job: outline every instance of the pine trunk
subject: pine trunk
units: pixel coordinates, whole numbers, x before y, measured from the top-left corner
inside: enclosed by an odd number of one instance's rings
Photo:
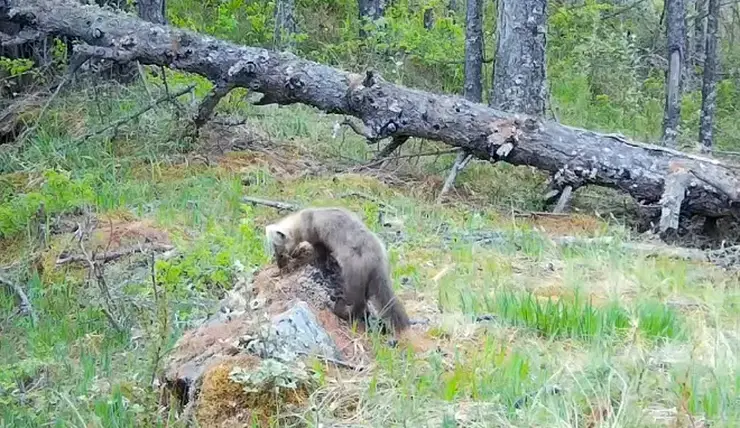
[[[483,0],[467,0],[466,21],[465,56],[464,73],[465,77],[464,88],[464,97],[469,100],[475,102],[482,102],[482,77],[483,51],[484,43],[483,39],[482,12]]]
[[[489,103],[491,107],[514,113],[521,113],[543,117],[545,111],[546,87],[545,59],[547,4],[546,0],[500,0],[498,6],[497,45],[493,81],[493,89]]]
[[[683,0],[666,0],[666,13],[667,23],[666,27],[667,43],[667,56],[669,63],[666,81],[666,96],[663,126],[663,144],[669,147],[676,147],[681,114],[680,109],[682,85],[682,75],[684,56],[685,27],[684,22],[684,5]]]
[[[717,47],[718,25],[720,10],[720,0],[709,0],[709,12],[707,22],[707,31],[705,55],[702,90],[702,107],[700,121],[700,133],[699,138],[703,152],[708,152],[712,150],[713,142],[713,126],[714,114],[716,109],[717,93],[717,70],[718,66]]]
[[[275,8],[275,27],[274,32],[273,47],[278,50],[292,51],[295,46],[294,36],[296,33],[295,6],[295,0],[277,0]]]

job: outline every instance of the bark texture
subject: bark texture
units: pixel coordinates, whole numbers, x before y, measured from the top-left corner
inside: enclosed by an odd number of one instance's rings
[[[275,49],[292,51],[295,45],[294,38],[297,29],[295,15],[295,0],[277,0],[275,10],[275,24],[273,44]]]
[[[545,121],[537,117],[516,116],[455,96],[437,95],[392,84],[371,72],[361,75],[345,72],[285,53],[238,45],[181,29],[149,23],[135,17],[80,4],[71,0],[0,0],[0,26],[11,20],[33,30],[77,38],[83,42],[75,47],[76,54],[165,66],[201,75],[220,85],[244,87],[265,95],[256,104],[306,104],[326,112],[353,116],[362,120],[365,134],[372,140],[394,137],[413,137],[440,141],[467,150],[479,159],[531,166],[550,173],[554,185],[562,189],[570,185],[574,190],[588,184],[621,189],[643,204],[657,205],[663,195],[667,175],[678,165],[690,175],[681,209],[683,215],[695,214],[711,217],[740,215],[740,180],[737,170],[718,161],[657,146],[633,142],[617,135],[607,135]]]
[[[706,17],[707,9],[707,0],[695,0],[694,36],[693,44],[694,50],[691,60],[692,59],[694,66],[701,66],[704,61],[705,40],[707,16]]]
[[[680,120],[680,108],[682,85],[682,75],[684,59],[685,27],[684,15],[685,11],[683,0],[666,0],[666,15],[667,55],[669,66],[666,81],[666,96],[663,126],[663,144],[669,147],[675,147],[677,139]]]
[[[483,13],[483,0],[467,0],[466,19],[465,55],[464,72],[465,77],[464,88],[464,97],[469,100],[475,102],[482,102],[482,81],[483,47],[484,45],[482,19]]]
[[[511,112],[540,116],[544,115],[546,95],[545,52],[546,38],[547,0],[499,0],[498,7],[497,43],[492,93],[489,103],[491,107]]]
[[[700,132],[699,139],[703,151],[707,152],[711,151],[713,144],[713,124],[717,98],[717,78],[718,56],[717,50],[718,24],[720,12],[720,0],[709,0],[709,13],[707,19],[707,33],[703,76],[702,93],[702,104],[700,120]]]
[[[160,24],[167,24],[166,15],[166,0],[137,0],[137,12],[139,17],[150,22]]]

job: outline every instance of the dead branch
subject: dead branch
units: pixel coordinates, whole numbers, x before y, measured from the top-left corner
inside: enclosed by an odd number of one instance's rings
[[[407,136],[395,136],[381,151],[377,153],[377,155],[370,161],[373,162],[384,161],[394,152],[400,148],[404,144],[408,141],[409,137]]]
[[[560,193],[557,203],[553,209],[553,213],[564,213],[572,198],[573,186],[566,186]]]
[[[277,209],[281,211],[296,211],[300,210],[300,206],[286,202],[276,201],[246,196],[242,197],[242,202],[246,204],[259,205],[267,206],[273,208]]]
[[[194,122],[196,129],[201,128],[204,124],[210,120],[216,107],[221,99],[229,93],[235,86],[227,82],[220,82],[215,85],[209,93],[204,98],[201,102],[196,116]]]
[[[139,245],[110,252],[106,252],[101,254],[95,254],[94,259],[95,262],[99,262],[106,263],[110,261],[116,260],[124,256],[137,253],[160,252],[165,252],[174,249],[174,247],[170,245],[158,243],[146,243],[148,244]],[[62,258],[57,259],[56,264],[58,266],[71,263],[82,262],[89,263],[88,257],[84,254],[80,255],[72,255]]]
[[[0,284],[4,285],[14,292],[18,297],[20,301],[19,307],[22,314],[26,314],[30,316],[34,324],[38,324],[38,318],[25,292],[21,286],[10,280],[0,275]]]
[[[452,187],[457,176],[465,167],[472,158],[472,154],[466,151],[460,151],[457,156],[451,169],[449,174],[437,199],[437,204],[441,204],[444,198],[449,191]]]

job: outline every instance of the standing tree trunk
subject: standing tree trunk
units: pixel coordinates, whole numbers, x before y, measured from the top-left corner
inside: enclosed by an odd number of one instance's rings
[[[694,48],[693,49],[694,51],[691,59],[694,66],[700,66],[704,63],[705,35],[705,27],[707,20],[706,21],[707,0],[695,0],[694,36],[693,44]]]
[[[160,24],[167,24],[165,0],[137,0],[137,8],[138,16],[143,19],[150,22]]]
[[[667,43],[667,57],[669,61],[669,65],[666,82],[666,96],[663,127],[663,144],[669,147],[675,147],[678,134],[678,128],[680,120],[680,108],[682,85],[682,66],[684,59],[685,26],[684,21],[684,5],[683,0],[666,0],[666,13],[667,23],[666,27]]]
[[[364,27],[367,23],[379,19],[383,14],[383,0],[358,0],[360,27],[359,36],[364,39],[367,35]]]
[[[702,106],[700,122],[700,131],[699,138],[703,152],[711,152],[713,144],[713,122],[716,105],[717,92],[716,90],[718,61],[717,48],[717,42],[718,24],[720,13],[720,0],[709,0],[709,10],[707,24],[707,32],[702,89]]]
[[[295,4],[295,0],[277,0],[275,11],[275,24],[273,45],[276,50],[285,50],[290,51],[294,50],[295,44],[294,36],[296,33]]]
[[[475,102],[482,102],[482,76],[483,54],[484,41],[483,37],[482,16],[483,0],[467,0],[466,19],[465,54],[464,73],[465,77],[464,88],[464,97],[469,100]]]
[[[514,113],[522,113],[539,116],[543,116],[545,111],[546,89],[545,58],[546,32],[546,0],[500,0],[498,6],[497,48],[496,52],[492,94],[489,103],[491,107]]]
[[[464,72],[465,76],[464,89],[464,96],[467,100],[478,103],[482,102],[482,75],[483,53],[482,8],[483,0],[467,0],[466,21],[465,55]],[[473,154],[468,150],[462,150],[458,154],[437,198],[437,203],[441,203],[454,184],[457,176],[473,158]]]
[[[434,13],[434,9],[430,7],[426,9],[425,8],[423,15],[423,24],[424,28],[428,31],[432,29],[433,29],[435,21]]]
[[[453,14],[457,13],[458,6],[457,1],[458,0],[449,0],[448,5],[448,11]]]

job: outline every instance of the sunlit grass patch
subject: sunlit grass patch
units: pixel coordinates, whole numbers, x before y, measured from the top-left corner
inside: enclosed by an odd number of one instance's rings
[[[484,296],[480,299],[474,299],[466,293],[460,293],[460,304],[463,311],[470,313],[488,313],[496,316],[509,325],[530,329],[547,338],[570,338],[590,341],[607,340],[628,334],[636,321],[638,330],[646,337],[653,340],[662,339],[685,339],[685,327],[683,321],[675,311],[663,304],[654,302],[638,303],[635,309],[631,311],[616,302],[601,306],[595,306],[590,302],[584,302],[577,293],[570,299],[563,298],[542,300],[530,293],[518,293],[503,291],[490,296]]]

